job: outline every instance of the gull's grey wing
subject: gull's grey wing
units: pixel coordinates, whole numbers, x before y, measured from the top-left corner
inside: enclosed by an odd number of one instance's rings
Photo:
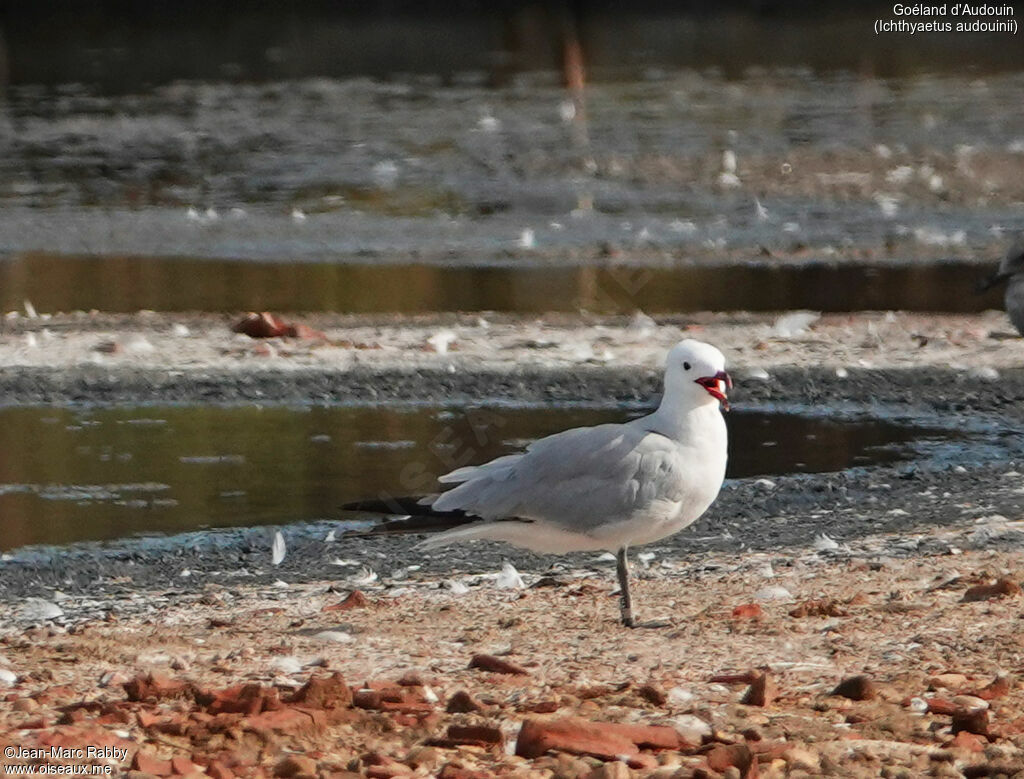
[[[607,424],[600,426],[568,430],[533,443],[523,454],[503,457],[483,465],[458,469],[441,480],[462,482],[459,486],[439,496],[432,507],[439,511],[460,510],[490,520],[516,517],[543,520],[567,528],[584,531],[591,527],[623,519],[657,501],[677,502],[684,498],[685,486],[682,458],[676,443],[661,435],[631,425]]]

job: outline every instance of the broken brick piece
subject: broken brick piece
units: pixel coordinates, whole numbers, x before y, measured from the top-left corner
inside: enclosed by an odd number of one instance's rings
[[[836,696],[844,697],[851,700],[862,701],[874,699],[876,692],[875,685],[867,675],[859,675],[858,676],[848,677],[840,681],[830,694]]]
[[[1003,577],[991,584],[977,585],[969,588],[962,597],[962,602],[971,602],[1006,597],[1012,597],[1022,594],[1022,589],[1018,583],[1007,577]]]
[[[336,672],[329,676],[323,675],[311,677],[303,687],[298,690],[290,700],[291,703],[297,703],[314,708],[328,709],[348,707],[353,703],[353,693],[340,673]]]
[[[530,675],[527,670],[517,665],[488,654],[478,654],[473,656],[470,662],[469,667],[497,673],[513,675]]]

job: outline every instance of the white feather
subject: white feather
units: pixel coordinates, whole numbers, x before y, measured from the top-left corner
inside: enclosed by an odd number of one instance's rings
[[[272,564],[275,566],[279,565],[285,559],[286,553],[286,543],[280,531],[276,531],[272,543]]]

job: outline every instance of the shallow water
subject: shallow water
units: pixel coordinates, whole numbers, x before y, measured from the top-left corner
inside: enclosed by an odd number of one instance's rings
[[[810,309],[824,311],[894,310],[956,312],[976,312],[1001,306],[1001,290],[975,295],[976,282],[992,270],[973,263],[951,261],[922,265],[867,266],[855,263],[815,263],[788,265],[754,262],[724,267],[559,267],[513,264],[474,267],[392,264],[344,264],[194,260],[135,257],[71,257],[35,254],[0,263],[0,311],[18,310],[27,299],[40,311],[98,310],[111,312],[174,311],[304,310],[367,314],[454,311],[491,311],[529,313],[584,310],[605,313],[714,311]]]
[[[11,407],[0,410],[0,515],[5,519],[0,548],[10,549],[29,544],[57,544],[159,532],[179,532],[209,527],[271,525],[338,517],[340,504],[360,498],[429,493],[438,474],[518,449],[531,440],[573,426],[623,420],[642,411],[574,406],[458,408],[412,407],[328,407],[178,406],[86,409]],[[731,439],[730,478],[833,471],[928,456],[950,442],[962,443],[962,433],[883,420],[845,421],[786,413],[738,410],[727,415]]]
[[[542,253],[562,260],[575,251],[630,256],[633,252],[720,255],[730,251],[796,253],[811,257],[852,256],[861,248],[886,256],[960,257],[999,242],[1001,231],[1019,227],[1024,145],[1024,79],[1019,72],[978,73],[957,69],[884,76],[858,71],[752,67],[731,78],[713,69],[631,70],[627,78],[588,85],[585,123],[578,121],[557,76],[527,72],[502,85],[399,74],[385,81],[365,78],[315,78],[247,83],[187,81],[150,85],[128,94],[108,94],[86,83],[10,87],[0,109],[0,254],[31,251],[112,256],[219,258],[239,260],[409,262],[428,255],[459,264]]]

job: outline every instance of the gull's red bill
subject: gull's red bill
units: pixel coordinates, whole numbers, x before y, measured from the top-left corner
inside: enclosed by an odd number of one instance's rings
[[[732,389],[733,383],[728,373],[724,371],[720,371],[713,376],[703,377],[696,379],[696,382],[705,388],[708,393],[720,401],[723,410],[728,411],[730,408],[726,393],[728,389]]]

